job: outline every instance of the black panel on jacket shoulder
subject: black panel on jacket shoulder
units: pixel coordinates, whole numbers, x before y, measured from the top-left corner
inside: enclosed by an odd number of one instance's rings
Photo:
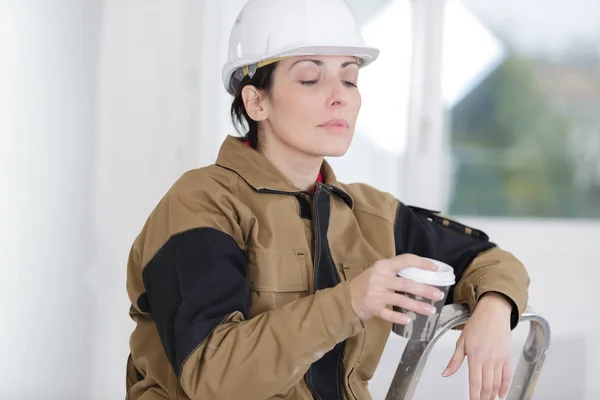
[[[143,279],[151,312],[155,320],[162,343],[169,360],[178,377],[183,363],[198,345],[202,343],[215,327],[230,314],[239,310],[247,320],[250,294],[246,278],[247,260],[246,255],[230,235],[212,228],[196,228],[173,236],[167,241],[151,260],[143,271]]]
[[[464,225],[458,222],[445,217],[441,215],[441,212],[435,211],[413,206],[408,206],[412,211],[427,218],[430,222],[434,222],[453,230],[457,232],[463,233],[473,237],[477,239],[488,241],[489,239],[488,235],[484,232],[480,230]]]
[[[397,255],[409,253],[424,257],[435,259],[446,263],[453,267],[457,282],[461,278],[465,270],[479,254],[496,246],[495,244],[490,242],[488,237],[484,232],[461,224],[443,217],[437,212],[417,207],[409,207],[399,202],[394,230],[396,250]],[[446,301],[450,304],[453,300],[453,290],[451,289]]]

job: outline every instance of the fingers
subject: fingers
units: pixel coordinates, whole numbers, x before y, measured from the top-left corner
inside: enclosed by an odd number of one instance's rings
[[[425,270],[434,271],[438,271],[438,267],[436,264],[425,258],[417,256],[413,254],[405,254],[398,256],[394,257],[389,260],[394,267],[395,271],[399,271],[403,269],[411,267]]]
[[[483,365],[474,361],[472,367],[469,363],[469,374],[470,400],[495,400],[502,385],[503,373],[503,368],[501,364],[495,365],[491,363]]]
[[[499,390],[499,394],[498,394],[501,399],[505,398],[507,394],[509,389],[512,376],[512,374],[510,362],[506,362],[503,367],[502,370],[502,382]]]
[[[494,374],[492,388],[491,392],[490,399],[496,399],[502,383],[503,375],[503,365],[501,364],[497,364],[494,368]]]
[[[444,298],[444,293],[435,287],[416,282],[409,279],[402,278],[398,277],[392,277],[394,278],[388,279],[386,283],[389,289],[399,292],[407,293],[429,299],[433,301],[438,301]]]
[[[382,308],[376,315],[385,320],[396,324],[403,325],[408,324],[411,320],[406,314],[394,311],[388,308]]]
[[[429,304],[419,301],[398,293],[391,292],[385,296],[385,302],[386,304],[395,306],[424,315],[428,316],[433,314],[436,312],[436,308]]]
[[[443,377],[448,377],[456,373],[459,369],[463,362],[465,357],[464,344],[463,340],[461,336],[457,342],[456,349],[452,357],[451,358],[447,367],[442,374]]]
[[[482,381],[481,394],[480,396],[481,400],[490,400],[493,390],[494,381],[495,375],[495,369],[493,364],[487,363],[482,367]]]
[[[469,377],[469,386],[470,400],[481,400],[481,394],[483,386],[483,367],[481,363],[473,361],[468,357]]]

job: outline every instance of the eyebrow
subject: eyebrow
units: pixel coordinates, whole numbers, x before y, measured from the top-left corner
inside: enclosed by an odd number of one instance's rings
[[[290,70],[297,64],[304,62],[311,62],[317,65],[318,66],[323,66],[324,62],[320,60],[316,59],[301,59],[303,60],[298,60],[293,63],[290,67],[289,70]],[[356,61],[347,61],[341,64],[341,68],[345,68],[350,65],[355,65],[359,66],[358,62]]]

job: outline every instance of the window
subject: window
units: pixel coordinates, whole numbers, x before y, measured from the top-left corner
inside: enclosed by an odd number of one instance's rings
[[[514,217],[600,218],[600,23],[600,6],[596,0],[571,0],[533,1],[505,0],[501,2],[478,0],[451,0],[445,6],[444,48],[442,84],[447,126],[450,132],[452,172],[449,209],[452,214]]]

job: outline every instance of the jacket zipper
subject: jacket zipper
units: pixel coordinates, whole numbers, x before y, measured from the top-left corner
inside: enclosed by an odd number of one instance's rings
[[[339,359],[337,367],[339,367],[338,378],[341,382],[341,387],[340,400],[344,399],[344,375],[343,361],[345,357],[347,344],[345,340],[342,344],[342,348]],[[325,243],[327,247],[328,257],[330,258],[331,264],[335,278],[336,285],[340,284],[341,280],[337,267],[331,255],[327,238],[325,238]],[[323,185],[333,192],[333,187],[329,185]]]
[[[317,205],[319,201],[315,201],[320,190],[325,190],[331,197],[332,186],[318,182],[313,197],[313,218],[315,241],[320,248],[315,248],[314,260],[318,260],[325,251],[325,256],[329,261],[330,266],[332,269],[334,284],[339,284],[341,280],[334,262],[332,258],[327,239],[327,236],[322,241],[321,232],[321,225],[317,226],[315,219],[318,215]],[[335,384],[340,386],[335,389],[339,391],[339,400],[344,400],[344,383],[343,361],[346,351],[346,344],[344,341],[341,345],[341,349],[336,368],[336,380]],[[315,389],[313,385],[310,385],[307,378],[307,384],[314,398],[318,400],[321,400],[321,396]],[[315,293],[317,289],[317,285],[315,285]],[[330,220],[331,215],[327,216]],[[329,220],[325,223],[329,224]],[[328,201],[331,201],[330,196]],[[309,370],[309,377],[310,375],[310,368]],[[315,275],[317,272],[315,269]]]
[[[334,190],[334,187],[320,182],[317,182],[314,194],[304,191],[291,192],[268,189],[259,189],[258,193],[276,194],[302,196],[312,198],[312,210],[313,214],[311,219],[314,227],[315,242],[320,246],[321,244],[321,236],[318,227],[316,226],[315,219],[318,211],[317,208],[317,203],[315,200],[317,193],[324,188],[328,188],[329,194]],[[344,396],[343,391],[344,387],[343,383],[344,379],[343,366],[343,362],[346,352],[346,343],[344,342],[341,347],[342,347],[338,364],[339,371],[337,380],[341,380],[341,387],[342,393],[340,393],[340,400],[343,400]],[[327,251],[327,256],[330,260],[334,275],[334,280],[338,285],[340,282],[340,278],[333,260],[330,255],[330,250],[326,248],[315,249],[315,253],[313,259],[320,257],[322,251]],[[305,382],[314,399],[319,400],[323,400],[311,382],[310,376],[311,372],[310,368],[305,378]],[[325,237],[325,246],[328,246],[327,240]],[[356,396],[352,393],[355,400],[356,400]],[[315,284],[315,293],[317,289]]]
[[[317,213],[317,203],[315,200],[315,196],[320,189],[319,184],[317,182],[314,195],[311,195],[312,201],[312,214],[311,219],[313,226],[313,231],[315,236],[314,241],[316,243],[320,243],[320,236],[316,224],[315,220]],[[310,378],[312,373],[312,364],[309,368],[305,381],[313,398],[317,400],[322,400],[320,396],[314,387]],[[313,267],[315,262],[319,256],[316,245],[313,256]],[[316,285],[312,285],[314,286],[314,293],[317,290]],[[317,272],[313,270],[313,275]]]

